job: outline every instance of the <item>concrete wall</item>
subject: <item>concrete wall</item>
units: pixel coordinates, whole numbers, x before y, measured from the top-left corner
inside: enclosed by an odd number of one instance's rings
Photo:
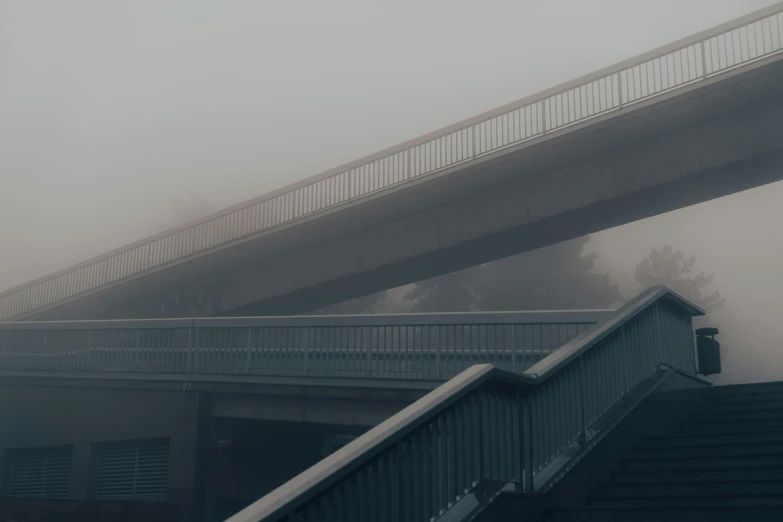
[[[435,385],[398,382],[383,383],[354,381],[351,386],[322,379],[272,379],[223,376],[224,381],[182,381],[164,376],[141,378],[105,375],[79,376],[49,372],[16,376],[12,372],[0,376],[0,470],[5,470],[5,451],[10,449],[66,445],[73,445],[71,496],[74,500],[91,499],[91,452],[93,443],[163,437],[171,438],[168,502],[177,503],[181,521],[214,521],[219,504],[232,503],[238,510],[321,460],[324,435],[358,435],[427,393]],[[89,503],[47,503],[42,507],[16,503],[14,508],[55,510],[57,506],[92,514]],[[0,473],[0,497],[5,486],[4,473]],[[230,445],[217,444],[230,439]]]
[[[11,449],[73,444],[71,497],[75,499],[90,499],[93,478],[90,471],[92,443],[170,436],[169,500],[179,503],[182,515],[186,516],[191,507],[194,481],[199,403],[199,395],[195,393],[67,387],[19,386],[0,385],[0,456],[2,469],[6,471],[5,451]],[[4,482],[0,487],[5,490]]]
[[[213,440],[231,440],[232,444],[224,449],[212,448],[208,456],[206,522],[218,521],[216,513],[221,504],[233,504],[237,510],[255,501],[313,465],[323,458],[322,443],[325,435],[344,435],[357,436],[366,431],[366,427],[236,419],[214,418],[211,432]]]
[[[0,520],[7,522],[58,522],[62,521],[73,522],[178,522],[180,518],[177,505],[172,503],[94,501],[90,500],[62,499],[55,500],[45,499],[0,498]]]

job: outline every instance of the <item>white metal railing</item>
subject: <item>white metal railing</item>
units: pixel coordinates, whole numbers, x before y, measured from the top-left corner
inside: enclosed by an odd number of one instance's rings
[[[721,74],[780,52],[783,48],[783,1],[765,9],[584,77],[321,174],[199,220],[143,240],[66,269],[0,293],[0,321],[18,317],[28,312],[230,243],[240,239],[267,231],[441,171],[546,135]]]
[[[634,390],[665,367],[694,378],[696,374],[692,317],[704,315],[703,310],[665,287],[650,288],[619,309],[610,320],[574,339],[521,374],[505,372],[488,364],[473,366],[228,519],[228,522],[317,522],[331,520],[358,522],[428,522],[440,518],[467,496],[486,495],[489,483],[513,485],[518,492],[541,492],[573,457],[575,448],[595,444],[610,424],[604,422],[614,409],[626,413],[637,405]]]
[[[219,318],[184,318],[141,320],[20,322],[0,322],[0,370],[79,372],[128,372],[149,374],[241,374],[246,375],[426,380],[447,380],[477,362],[491,363],[502,369],[521,372],[572,339],[614,315],[613,310],[584,310],[580,311],[548,311],[416,314]]]

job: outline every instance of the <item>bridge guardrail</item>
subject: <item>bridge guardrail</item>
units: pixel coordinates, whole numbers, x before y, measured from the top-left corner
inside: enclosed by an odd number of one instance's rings
[[[615,312],[606,310],[585,311],[551,311],[449,314],[396,314],[381,316],[309,316],[254,318],[204,318],[182,319],[0,323],[0,369],[19,370],[203,374],[242,374],[246,375],[438,380],[447,380],[472,365],[481,362],[491,362],[501,368],[520,372]]]

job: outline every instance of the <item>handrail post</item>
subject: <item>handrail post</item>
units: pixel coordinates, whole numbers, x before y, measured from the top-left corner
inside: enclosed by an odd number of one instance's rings
[[[655,332],[656,352],[662,349],[663,343],[663,334],[662,330],[661,319],[660,306],[657,300],[654,305],[654,316]],[[672,361],[663,361],[659,360],[655,362],[657,363],[664,362],[668,364],[672,364]]]
[[[139,371],[141,368],[140,360],[140,356],[142,348],[141,349],[140,334],[140,329],[136,328],[135,344],[135,348],[134,353],[135,351],[134,364],[134,370]]]
[[[309,367],[309,349],[310,343],[306,341],[305,340],[304,347],[304,375],[306,376],[308,375]],[[306,338],[308,340],[312,337],[308,335]],[[300,338],[301,340],[301,335]]]
[[[523,466],[522,471],[522,492],[529,493],[533,492],[533,463],[534,465],[533,450],[532,407],[532,402],[528,393],[524,393],[521,397],[521,404],[522,410],[521,412],[522,428],[520,432],[523,436],[521,453]]]
[[[370,342],[368,343],[367,358],[367,376],[370,377],[372,376],[372,327],[370,327]],[[364,335],[361,336],[364,338]]]
[[[401,518],[400,511],[401,483],[402,479],[401,467],[401,457],[402,445],[399,440],[396,444],[395,458],[390,462],[394,467],[394,472],[392,475],[392,491],[390,496],[391,504],[391,522],[400,522]]]
[[[586,392],[584,388],[584,376],[582,368],[584,367],[584,362],[581,356],[576,362],[577,367],[579,395],[580,397],[579,404],[580,422],[581,430],[577,437],[580,444],[585,444],[587,440],[587,426],[585,414],[585,402],[584,400]]]
[[[188,340],[187,347],[188,351],[187,362],[187,366],[186,371],[190,373],[194,371],[195,364],[193,350],[193,344],[192,340],[194,327],[188,327]]]
[[[701,50],[702,66],[702,78],[706,78],[707,74],[706,59],[706,53],[705,44],[706,40],[702,40],[700,43]]]
[[[86,369],[86,371],[89,371],[90,367],[91,360],[92,354],[92,343],[91,345],[92,337],[92,330],[88,330],[87,356]]]
[[[43,342],[44,364],[44,368],[48,368],[50,364],[50,359],[48,351],[48,341],[47,337],[48,331],[44,330]]]
[[[440,381],[442,373],[441,370],[441,351],[442,337],[443,327],[439,327],[437,347],[436,348],[436,362],[435,360],[436,368],[436,379]]]
[[[484,460],[485,450],[484,445],[486,442],[484,435],[487,423],[484,417],[484,395],[483,390],[479,389],[474,392],[477,396],[479,425],[478,434],[479,438],[478,451],[479,449],[478,460],[479,464],[478,469],[478,489],[480,492],[483,484],[484,484],[485,470],[485,458]]]
[[[245,369],[247,373],[251,373],[251,358],[252,336],[252,328],[247,328],[245,339],[246,358]]]

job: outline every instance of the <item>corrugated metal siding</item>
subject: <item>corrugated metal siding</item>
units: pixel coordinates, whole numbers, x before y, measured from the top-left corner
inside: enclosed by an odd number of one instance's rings
[[[168,485],[170,439],[165,438],[100,444],[97,449],[97,488],[96,495],[98,499],[115,499],[165,497]]]
[[[69,498],[72,463],[72,446],[61,446],[58,447],[34,448],[8,451],[9,465],[9,478],[8,493],[10,497]]]

